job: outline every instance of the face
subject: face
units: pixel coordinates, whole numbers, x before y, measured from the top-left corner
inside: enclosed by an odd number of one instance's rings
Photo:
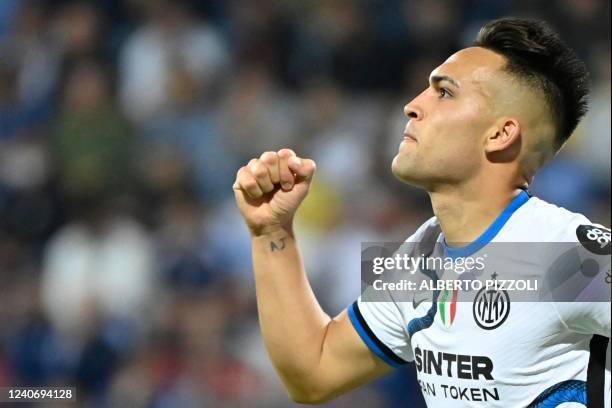
[[[392,170],[395,176],[402,181],[433,191],[440,186],[462,183],[474,177],[480,172],[485,161],[484,141],[496,117],[493,104],[495,97],[495,84],[499,73],[505,62],[503,57],[483,48],[473,47],[458,51],[432,72],[429,79],[429,87],[409,103],[404,109],[405,115],[409,118],[399,150],[392,163]]]

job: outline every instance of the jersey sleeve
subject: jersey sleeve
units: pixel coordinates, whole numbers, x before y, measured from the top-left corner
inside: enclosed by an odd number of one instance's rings
[[[579,333],[590,335],[595,334],[610,338],[611,333],[610,292],[609,272],[610,268],[610,230],[600,224],[593,224],[587,219],[583,217],[573,221],[567,229],[564,240],[572,242],[576,250],[565,252],[573,256],[564,258],[562,264],[569,268],[571,273],[561,273],[569,286],[577,288],[574,294],[565,298],[563,302],[552,302],[562,322],[569,330]]]
[[[348,315],[355,329],[364,342],[374,354],[393,367],[398,367],[414,360],[409,339],[401,312],[397,303],[395,303],[388,292],[379,292],[368,288],[348,309]]]
[[[357,332],[369,348],[379,357],[393,367],[398,367],[414,360],[407,323],[412,317],[412,303],[397,301],[388,290],[375,290],[372,286],[368,286],[357,300],[347,309],[350,319]],[[433,245],[439,234],[439,226],[434,216],[427,221],[397,249],[395,253],[413,252],[422,253],[422,245],[428,245],[429,240]]]

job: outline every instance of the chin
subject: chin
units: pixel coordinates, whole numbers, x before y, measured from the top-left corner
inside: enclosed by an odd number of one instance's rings
[[[400,181],[404,183],[409,184],[416,187],[422,187],[422,180],[420,180],[418,173],[414,170],[405,165],[401,166],[398,162],[398,156],[393,161],[391,166],[391,170],[394,176]]]

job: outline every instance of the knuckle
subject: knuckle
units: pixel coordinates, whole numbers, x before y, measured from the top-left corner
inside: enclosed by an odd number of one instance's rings
[[[243,167],[238,173],[237,176],[237,180],[241,181],[248,180],[250,177],[251,179],[250,171],[247,167]]]
[[[248,167],[252,174],[254,172],[256,168],[260,165],[258,159],[254,159],[250,160],[247,167]]]
[[[287,158],[291,156],[295,156],[296,154],[292,149],[286,148],[282,148],[284,149],[279,150],[278,155],[283,158]]]
[[[265,151],[260,157],[261,160],[267,163],[271,164],[275,162],[276,162],[277,157],[277,153],[270,151]]]

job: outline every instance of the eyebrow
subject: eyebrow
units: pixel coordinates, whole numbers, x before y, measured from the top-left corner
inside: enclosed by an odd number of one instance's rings
[[[430,81],[437,86],[440,82],[445,81],[449,82],[451,84],[457,88],[460,88],[459,84],[452,78],[448,76],[444,75],[434,75],[430,77]]]

